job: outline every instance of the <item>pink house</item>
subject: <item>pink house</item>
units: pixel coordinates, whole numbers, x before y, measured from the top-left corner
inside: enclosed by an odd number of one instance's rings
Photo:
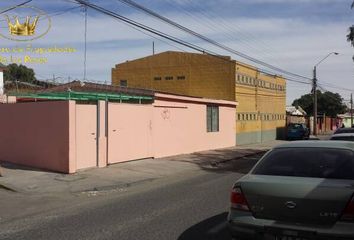
[[[230,147],[235,145],[235,130],[236,102],[198,98],[160,93],[154,93],[152,102],[143,104],[133,103],[114,102],[98,100],[96,104],[77,102],[73,100],[59,101],[47,101],[27,102],[12,104],[0,104],[0,130],[1,134],[0,143],[0,160],[33,167],[66,173],[74,173],[78,170],[95,167],[104,167],[110,164],[145,158],[154,158],[189,153],[211,149]]]

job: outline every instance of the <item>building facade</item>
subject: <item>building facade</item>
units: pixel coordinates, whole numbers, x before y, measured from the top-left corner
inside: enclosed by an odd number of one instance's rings
[[[237,144],[244,144],[261,142],[282,137],[285,125],[286,84],[285,79],[280,76],[269,75],[261,72],[255,67],[233,60],[229,57],[221,57],[202,54],[169,51],[158,54],[118,64],[112,70],[112,84],[114,85],[148,89],[177,94],[199,97],[206,97],[212,99],[235,101],[239,103],[236,115],[235,129]]]
[[[144,90],[114,87],[76,81],[71,83],[58,86],[43,92],[15,95],[17,103],[9,104],[0,104],[0,130],[1,134],[0,143],[0,161],[8,162],[60,172],[69,173],[74,173],[78,170],[96,167],[104,167],[108,165],[133,160],[148,158],[158,158],[214,149],[231,147],[235,145],[234,127],[237,103],[233,101],[217,100],[160,93]],[[69,86],[71,91],[66,91]]]

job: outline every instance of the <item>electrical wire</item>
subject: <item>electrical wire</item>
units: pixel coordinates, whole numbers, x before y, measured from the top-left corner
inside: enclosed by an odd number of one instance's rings
[[[311,80],[311,78],[305,77],[301,75],[284,70],[280,68],[274,66],[263,61],[259,60],[239,51],[233,49],[227,46],[209,38],[190,29],[181,25],[176,22],[153,11],[131,0],[117,0],[128,5],[134,8],[144,12],[156,18],[160,19],[160,20],[177,28],[198,38],[207,42],[222,49],[232,53],[238,56],[268,68],[286,75],[293,76],[301,78],[308,80]]]
[[[180,29],[188,33],[190,33],[204,40],[204,36],[193,31],[185,27],[184,27],[177,23],[143,6],[131,0],[116,0],[118,1],[126,4],[146,13],[163,21]],[[285,79],[295,82],[303,84],[312,84],[312,82],[306,82],[293,79],[292,79],[288,77]],[[335,86],[336,85],[332,85],[331,87],[340,89],[353,92],[354,90]],[[312,79],[306,77],[307,81]],[[188,0],[190,4],[192,2]],[[263,70],[261,71],[265,72],[267,71]],[[210,42],[209,39],[206,41]],[[295,75],[298,76],[300,75]]]
[[[335,89],[339,90],[343,90],[345,91],[352,92],[353,94],[354,90],[354,89],[350,89],[348,88],[342,87],[332,84],[324,82],[319,82],[320,85]]]
[[[75,7],[67,8],[67,9],[59,11],[53,13],[48,15],[44,15],[44,18],[42,19],[48,19],[50,17],[54,17],[65,14],[73,10],[81,8],[81,6],[77,6]],[[19,18],[19,20],[23,20],[27,18],[28,17],[23,17]],[[1,22],[7,22],[7,20],[3,19],[1,20],[0,21]],[[0,28],[5,29],[5,28],[7,29],[8,27],[0,27]],[[32,15],[31,17],[33,17]]]
[[[338,101],[338,99],[331,95],[327,94],[326,97],[328,97],[336,101]],[[323,87],[323,86],[318,85],[319,88],[324,92],[331,92],[327,90]],[[337,93],[340,97],[342,101],[342,103],[342,104],[346,104],[344,103],[343,102],[345,101],[342,97],[342,96]]]
[[[22,6],[32,1],[33,0],[30,0],[26,1],[22,3],[16,5],[8,8],[0,12],[0,14],[2,14],[17,8]]]
[[[211,9],[207,9],[199,4],[198,7],[194,7],[195,4],[198,4],[197,1],[192,2],[191,0],[187,0],[187,2],[183,1],[184,5],[188,5],[188,8],[179,6],[182,4],[176,4],[172,5],[170,0],[166,1],[166,3],[175,8],[178,7],[181,11],[186,13],[189,16],[199,22],[203,25],[207,26],[219,32],[222,27],[226,32],[222,34],[228,39],[234,42],[235,41],[239,42],[242,45],[254,51],[259,52],[264,56],[267,56],[273,58],[277,58],[271,53],[275,51],[269,48],[261,39],[252,34],[240,29],[234,22],[231,28],[227,21],[225,21],[221,18],[214,14],[213,14]],[[217,24],[210,19],[219,19]],[[232,35],[231,33],[235,32],[235,30],[237,34],[237,38]],[[258,45],[263,45],[263,49],[257,48]],[[199,13],[198,14],[197,18],[195,13]],[[202,16],[204,18],[200,21]]]
[[[224,61],[233,62],[237,62],[229,59],[229,57],[222,56],[214,52],[207,50],[206,49],[180,39],[164,33],[160,31],[130,19],[119,14],[94,4],[81,0],[74,0],[77,2],[83,5],[85,5],[97,11],[114,18],[120,20],[125,23],[136,28],[138,28],[156,35],[160,37],[174,42],[196,51],[199,52],[218,58]],[[300,83],[309,84],[311,83],[307,82],[301,81],[286,77],[287,80]],[[269,74],[269,71],[265,71],[259,70],[262,72]],[[270,74],[273,75],[275,74]]]

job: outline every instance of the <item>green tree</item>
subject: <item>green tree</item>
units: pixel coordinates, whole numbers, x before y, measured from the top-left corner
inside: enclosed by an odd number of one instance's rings
[[[323,93],[322,92],[318,90],[317,93],[318,104],[317,109],[319,114],[325,114],[328,116],[335,117],[339,114],[343,113],[347,110],[347,106],[343,103],[343,100],[341,96],[337,93],[335,93],[327,91]],[[307,113],[309,115],[313,116],[313,95],[311,94],[306,94],[295,100],[294,101],[292,105],[295,106],[299,106],[304,109]]]
[[[347,41],[350,42],[353,47],[354,47],[354,25],[350,26],[352,27],[349,27],[348,31],[349,33],[347,35]],[[354,0],[351,6],[352,10],[354,7]],[[353,57],[353,62],[354,60],[354,55]]]
[[[10,81],[15,82],[13,81],[27,82],[32,83],[36,81],[34,70],[23,65],[11,64],[9,64],[4,72],[4,80],[6,81]]]

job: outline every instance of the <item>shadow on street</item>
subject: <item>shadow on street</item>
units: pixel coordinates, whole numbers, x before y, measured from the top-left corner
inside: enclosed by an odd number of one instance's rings
[[[265,153],[261,153],[252,156],[244,157],[239,159],[231,160],[226,162],[215,164],[216,165],[210,164],[200,164],[201,169],[207,171],[223,173],[226,172],[234,172],[243,174],[247,174],[259,160],[264,154]]]
[[[207,219],[189,228],[181,234],[178,240],[231,240],[231,236],[228,230],[227,225],[227,212],[225,212]]]

